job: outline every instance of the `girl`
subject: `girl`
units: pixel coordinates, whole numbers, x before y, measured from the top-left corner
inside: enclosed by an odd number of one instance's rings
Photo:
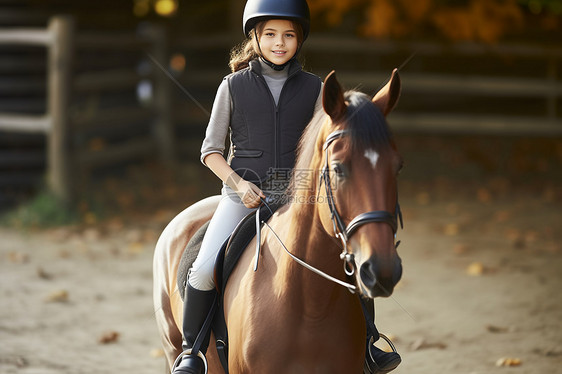
[[[321,89],[323,84],[317,76],[304,72],[296,58],[309,33],[310,17],[306,0],[249,0],[246,5],[243,22],[244,33],[249,37],[242,46],[232,52],[230,66],[233,73],[225,77],[218,89],[201,151],[201,161],[223,181],[222,198],[212,218],[202,243],[198,257],[190,270],[184,300],[183,334],[184,338],[182,358],[172,373],[204,374],[204,363],[200,357],[207,350],[209,335],[205,340],[199,352],[190,352],[214,301],[216,293],[213,278],[213,270],[218,250],[242,218],[257,208],[266,196],[263,191],[267,182],[280,172],[290,171],[294,165],[296,147],[302,132],[317,110],[322,110]],[[227,162],[223,156],[225,140],[229,130],[231,145]]]

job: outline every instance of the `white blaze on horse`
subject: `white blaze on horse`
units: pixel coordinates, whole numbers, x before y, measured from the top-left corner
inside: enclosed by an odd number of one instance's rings
[[[395,236],[400,216],[397,192],[397,176],[402,166],[402,159],[398,152],[385,118],[395,106],[400,93],[400,82],[396,69],[390,80],[373,98],[356,91],[343,92],[333,72],[326,78],[323,94],[324,112],[317,114],[306,128],[300,142],[295,170],[308,172],[307,180],[294,180],[286,196],[288,202],[277,210],[261,230],[259,264],[255,272],[256,250],[245,250],[224,289],[224,313],[228,329],[228,368],[231,373],[362,373],[365,356],[366,325],[358,294],[366,298],[390,296],[402,273],[402,265],[396,250]],[[156,319],[169,366],[181,352],[182,301],[178,292],[177,275],[180,258],[190,238],[212,215],[220,198],[216,196],[201,201],[187,208],[172,220],[159,238],[154,256],[154,303]],[[210,373],[223,373],[212,338],[207,355]],[[256,248],[255,238],[247,247]],[[304,263],[318,270],[313,272]]]

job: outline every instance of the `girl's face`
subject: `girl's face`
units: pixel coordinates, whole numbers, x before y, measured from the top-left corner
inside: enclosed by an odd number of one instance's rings
[[[282,65],[289,61],[297,52],[299,41],[298,43],[297,33],[291,21],[278,19],[274,19],[266,22],[259,38],[260,47],[264,57],[271,62],[278,65]]]

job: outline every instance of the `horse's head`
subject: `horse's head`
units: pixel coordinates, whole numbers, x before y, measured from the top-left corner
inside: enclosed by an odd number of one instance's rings
[[[390,296],[402,273],[401,261],[396,251],[395,236],[398,224],[401,220],[397,192],[397,177],[403,163],[394,143],[385,118],[395,106],[400,94],[400,80],[396,69],[389,82],[372,99],[363,93],[350,91],[344,93],[333,72],[326,78],[323,95],[323,107],[329,118],[322,127],[317,149],[322,147],[322,158],[320,165],[323,170],[321,178],[323,186],[318,195],[328,202],[319,206],[322,225],[328,233],[335,233],[344,248],[342,255],[346,260],[346,273],[355,275],[358,288],[362,294],[369,297]]]

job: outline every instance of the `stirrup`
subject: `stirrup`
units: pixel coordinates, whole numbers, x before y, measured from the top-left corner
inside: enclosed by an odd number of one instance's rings
[[[192,350],[191,348],[182,352],[176,359],[171,369],[171,374],[173,374],[174,370],[176,369],[178,364],[180,363],[183,358],[183,357],[192,355]],[[208,364],[205,355],[200,351],[197,352],[197,357],[198,357],[203,361],[205,370],[204,373],[207,374],[208,372]]]
[[[400,362],[393,367],[389,369],[384,369],[380,367],[378,363],[373,356],[373,352],[372,348],[375,347],[374,345],[375,341],[374,336],[371,336],[369,340],[367,348],[368,356],[366,356],[363,373],[366,374],[374,374],[378,373],[379,374],[388,373],[396,368],[400,363]],[[387,352],[390,353],[396,353],[400,357],[396,349],[396,348],[392,342],[388,337],[384,335],[379,333],[379,337],[381,337],[388,343],[391,348],[393,352]],[[374,367],[372,366],[374,363]]]
[[[381,333],[379,333],[379,337],[383,338],[389,345],[393,352],[398,353],[394,345],[390,339],[385,335]],[[375,341],[373,336],[372,335],[369,341],[369,346],[374,345]],[[376,362],[373,357],[370,349],[368,350],[370,358],[373,362]]]

